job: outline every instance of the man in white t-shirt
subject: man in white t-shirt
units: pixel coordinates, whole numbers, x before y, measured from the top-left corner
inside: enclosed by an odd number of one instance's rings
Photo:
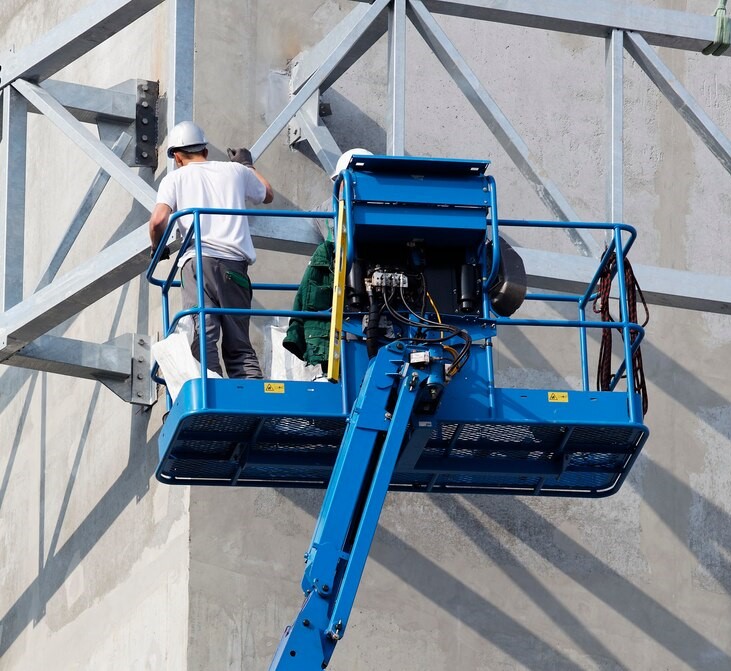
[[[192,208],[246,209],[248,202],[252,204],[270,203],[273,199],[272,188],[268,181],[253,168],[250,151],[242,149],[229,152],[232,162],[208,161],[207,141],[202,130],[192,122],[186,121],[175,126],[170,133],[167,155],[175,160],[177,169],[167,174],[160,182],[156,205],[148,222],[153,251],[158,246],[172,212]],[[206,307],[247,309],[251,308],[252,292],[247,269],[257,259],[251,238],[247,217],[240,215],[200,215],[200,221],[204,295]],[[249,339],[249,317],[206,314],[207,367],[219,374],[223,373],[218,354],[217,343],[221,339],[221,350],[228,377],[262,378],[257,357]],[[195,251],[192,245],[181,260],[181,277],[184,310],[198,305]],[[192,215],[177,219],[177,226],[184,237],[192,223]],[[196,315],[196,336],[192,346],[193,353],[198,356],[198,320]]]

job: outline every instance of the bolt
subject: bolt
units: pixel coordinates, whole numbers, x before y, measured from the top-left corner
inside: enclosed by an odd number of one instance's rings
[[[143,363],[144,361],[144,357],[141,356],[137,358],[137,360],[139,363]]]
[[[140,373],[137,374],[137,379],[139,380],[143,380],[143,375]]]
[[[140,392],[138,391],[136,395],[137,395],[137,397],[141,398],[143,396],[142,392]]]
[[[145,125],[146,125],[150,122],[149,121],[147,118],[143,118],[142,120],[142,124]]]
[[[417,373],[412,373],[409,382],[409,390],[412,391],[417,387],[418,381],[419,378]]]
[[[305,618],[302,622],[303,626],[308,627],[310,626],[310,622],[309,620]]]
[[[483,187],[483,192],[487,192],[488,190],[488,188],[487,187]]]
[[[139,346],[140,345],[144,345],[145,344],[145,340],[142,338],[141,337],[138,341]]]
[[[147,142],[149,138],[148,139],[148,135],[143,134],[141,137],[142,141]]]
[[[386,420],[390,421],[392,418],[392,413],[388,412],[386,412],[384,416]]]
[[[329,586],[327,585],[323,585],[322,587],[322,591],[325,593],[329,592]]]
[[[149,103],[146,101],[142,101],[142,107],[145,108],[149,107]]]
[[[144,152],[144,150],[141,154],[142,157],[144,158],[148,158],[149,155],[148,152]]]
[[[147,92],[149,91],[149,87],[146,83],[142,88],[143,92]]]

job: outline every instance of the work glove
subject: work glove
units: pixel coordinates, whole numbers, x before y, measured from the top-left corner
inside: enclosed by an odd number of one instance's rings
[[[170,251],[168,247],[166,246],[161,255],[159,260],[168,260],[170,257]],[[150,253],[150,259],[154,258],[154,256],[157,250],[157,248],[151,248]]]
[[[238,148],[236,149],[228,148],[227,153],[230,161],[237,162],[248,167],[253,167],[253,160],[251,152],[246,148]]]

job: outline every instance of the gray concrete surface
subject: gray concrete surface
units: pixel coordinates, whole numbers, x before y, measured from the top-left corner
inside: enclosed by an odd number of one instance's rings
[[[600,501],[390,494],[349,626],[329,668],[335,671],[549,670],[722,671],[731,668],[731,383],[726,369],[731,353],[731,321],[726,317],[653,308],[643,356],[650,387],[649,443],[619,495]],[[0,371],[0,670],[75,669],[209,671],[266,669],[281,634],[300,607],[302,559],[323,494],[309,491],[165,488],[153,477],[162,407],[143,414],[93,382],[12,369]],[[604,44],[599,40],[455,19],[439,20],[575,209],[588,220],[604,220]],[[633,262],[726,275],[730,254],[725,234],[729,209],[729,176],[632,62],[626,58],[625,219],[640,231]],[[221,0],[198,4],[195,117],[207,129],[215,152],[254,141],[276,111],[281,75],[289,60],[318,41],[355,3],[345,0]],[[408,32],[407,153],[418,155],[491,158],[503,217],[544,218],[548,212],[411,28]],[[41,119],[30,120],[28,225],[26,275],[31,284],[55,247],[56,221],[68,220],[96,169]],[[325,121],[340,145],[384,150],[386,48],[383,40],[323,96],[334,113]],[[159,79],[165,91],[167,9],[163,6],[63,72],[68,81],[108,86],[131,77]],[[57,333],[99,342],[128,331],[155,333],[159,323],[157,298],[138,280],[86,310]],[[495,344],[499,374],[504,383],[534,385],[577,382],[562,341],[520,332]],[[277,191],[274,207],[310,208],[321,203],[329,188],[319,168],[303,153],[290,151],[283,133],[257,163]],[[727,134],[731,134],[731,70],[726,60],[661,50],[661,56]],[[0,48],[19,48],[86,3],[78,0],[59,5],[32,0],[0,6]],[[72,267],[122,231],[145,222],[121,189],[110,185],[67,264]],[[306,259],[263,252],[252,273],[256,280],[297,281]],[[715,2],[650,0],[641,4],[711,14]],[[572,251],[568,238],[549,239],[552,251]]]

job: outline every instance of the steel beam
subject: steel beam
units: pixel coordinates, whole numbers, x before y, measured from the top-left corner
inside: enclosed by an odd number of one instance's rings
[[[27,102],[17,91],[8,88],[2,92],[2,141],[0,145],[0,215],[0,262],[3,266],[0,270],[0,312],[8,309],[23,299],[24,270],[25,208],[27,132]]]
[[[537,160],[518,133],[483,86],[477,77],[442,29],[420,0],[410,0],[408,10],[409,16],[418,31],[491,131],[523,175],[531,184],[548,209],[561,221],[581,221],[578,216],[558,188],[547,176]],[[595,240],[584,232],[573,229],[567,229],[573,244],[582,255],[598,257],[600,250]]]
[[[107,294],[143,273],[150,264],[150,242],[147,227],[142,226],[101,251],[93,258],[60,277],[22,302],[0,315],[0,361],[4,361],[20,349],[65,321]],[[310,255],[321,239],[317,231],[307,219],[293,219],[282,226],[282,220],[264,216],[250,219],[252,236],[255,245],[260,249]]]
[[[11,53],[0,56],[0,89],[6,87],[17,79],[21,78],[39,81],[48,78],[136,20],[163,2],[165,0],[98,0],[60,23],[31,45],[16,54]]]
[[[716,18],[709,15],[698,15],[683,11],[657,8],[624,0],[552,0],[548,2],[537,2],[533,0],[424,0],[425,9],[433,13],[560,32],[607,38],[613,30],[634,31],[640,33],[649,44],[699,52],[715,40],[716,28]],[[364,3],[371,0],[357,0]],[[728,50],[724,55],[731,55]]]
[[[625,37],[625,48],[657,87],[716,157],[728,172],[731,172],[731,142],[674,75],[640,34],[629,31]]]
[[[372,11],[367,5],[356,5],[353,10],[318,43],[298,57],[292,70],[292,93],[296,94],[313,74],[328,60],[333,52],[338,49],[343,42],[348,41],[349,45],[346,51],[323,80],[319,88],[321,92],[325,91],[367,51],[387,30],[386,14],[380,14],[373,20],[369,19]],[[354,32],[360,32],[359,38],[351,42],[351,37]],[[363,21],[369,22],[366,28],[362,31]]]
[[[624,48],[624,33],[616,29],[606,41],[606,91],[607,119],[609,130],[607,152],[608,159],[606,192],[607,196],[606,215],[609,222],[623,222],[623,168],[624,162],[623,139],[624,72],[623,68]],[[611,236],[610,231],[606,235]]]
[[[299,89],[290,101],[253,145],[251,151],[255,162],[276,137],[287,125],[301,107],[319,90],[324,88],[332,75],[340,71],[344,71],[342,66],[353,49],[373,38],[370,28],[384,14],[390,0],[374,0],[354,27],[335,47],[316,70]]]
[[[389,10],[388,80],[388,93],[386,135],[387,136],[386,153],[392,155],[405,155],[405,90],[406,68],[406,0],[395,0]]]
[[[170,60],[168,94],[167,124],[169,129],[181,121],[193,119],[195,36],[195,0],[169,0]],[[175,167],[174,159],[168,159],[168,169],[172,171]],[[160,142],[164,134],[160,131]]]
[[[151,212],[157,198],[155,190],[138,176],[105,145],[97,139],[55,99],[45,89],[19,78],[12,85],[33,105],[40,111],[138,201]]]
[[[317,92],[295,115],[295,120],[299,137],[298,139],[307,141],[317,157],[319,162],[328,176],[334,172],[337,160],[342,152],[329,131],[325,126],[318,123],[319,119],[318,109],[319,105],[319,96]]]
[[[86,123],[96,123],[103,120],[121,123],[131,123],[135,121],[136,111],[136,93],[119,90],[99,88],[48,79],[39,86],[46,91],[73,115],[78,121]],[[28,112],[36,113],[40,111],[30,104]]]
[[[648,304],[720,314],[731,314],[731,277],[697,273],[633,264],[632,268]],[[525,263],[529,287],[572,293],[583,293],[596,267],[596,260],[578,256],[561,254],[525,248],[515,248]]]
[[[146,228],[142,227],[104,250],[93,259],[67,274],[0,316],[0,361],[4,361],[28,344],[116,288],[137,276],[149,266],[149,241]],[[708,275],[635,265],[634,270],[647,300],[652,304],[731,315],[731,277]],[[517,250],[525,262],[530,287],[538,289],[578,292],[583,291],[596,266],[596,260],[522,248]],[[279,219],[263,217],[252,221],[252,233],[257,248],[309,255],[320,240],[316,230],[305,220],[297,219],[287,222],[286,238],[282,238],[283,228]]]

